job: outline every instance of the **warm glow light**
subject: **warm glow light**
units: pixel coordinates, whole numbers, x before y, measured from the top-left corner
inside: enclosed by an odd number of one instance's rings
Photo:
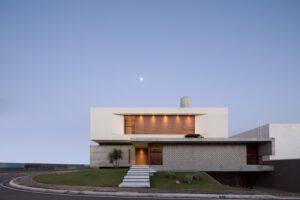
[[[180,122],[180,118],[178,114],[175,118],[175,122],[178,123]]]
[[[143,123],[144,121],[144,119],[142,115],[140,115],[139,118],[139,123]]]
[[[163,119],[163,123],[168,123],[168,119],[167,115],[164,115]]]
[[[186,118],[186,121],[189,125],[191,122],[191,118],[189,114]]]
[[[156,120],[155,115],[152,115],[151,119],[151,123],[155,123]]]

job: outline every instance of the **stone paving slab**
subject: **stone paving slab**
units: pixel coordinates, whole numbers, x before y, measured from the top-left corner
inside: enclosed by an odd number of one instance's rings
[[[121,187],[132,187],[136,188],[140,187],[144,188],[145,187],[150,187],[150,183],[148,182],[123,182],[118,186]]]
[[[149,176],[151,170],[150,170],[149,166],[145,166],[141,168],[135,165],[133,165],[129,170],[127,173],[127,174],[123,179],[122,183],[118,185],[120,186],[118,187],[150,187],[150,183]],[[139,176],[141,177],[138,177]]]
[[[132,175],[127,175],[123,178],[131,178],[140,179],[144,179],[148,178],[149,180],[149,176],[145,176],[137,175],[138,176]]]
[[[141,179],[143,180],[139,179],[123,179],[123,182],[147,182],[148,184],[149,180],[150,179],[146,180],[148,179]]]

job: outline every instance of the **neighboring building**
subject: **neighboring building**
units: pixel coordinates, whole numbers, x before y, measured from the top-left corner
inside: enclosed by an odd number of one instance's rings
[[[189,99],[185,97],[182,99],[180,108],[91,108],[91,139],[98,145],[91,145],[90,162],[91,167],[112,167],[107,158],[109,152],[116,148],[122,150],[124,154],[123,158],[120,162],[120,166],[129,166],[134,164],[141,165],[146,164],[159,171],[205,171],[209,172],[216,177],[218,172],[231,172],[237,175],[243,175],[243,172],[254,172],[273,171],[273,166],[262,165],[262,156],[267,156],[273,153],[273,140],[268,138],[257,139],[241,138],[228,138],[228,112],[227,108],[189,108]],[[197,138],[197,133],[201,136]]]
[[[232,138],[244,138],[253,139],[274,138],[275,144],[273,147],[275,151],[274,150],[274,155],[264,157],[264,161],[263,164],[268,165],[273,165],[275,170],[267,173],[261,173],[256,176],[256,183],[261,186],[275,188],[280,190],[284,190],[292,192],[300,192],[300,170],[299,172],[300,164],[300,124],[268,124],[263,126],[255,128],[233,136]]]
[[[271,138],[275,138],[274,155],[268,156],[264,160],[272,160],[295,159],[300,159],[300,124],[266,124],[268,125],[261,126],[241,133],[233,136],[230,138],[247,138],[258,139]]]

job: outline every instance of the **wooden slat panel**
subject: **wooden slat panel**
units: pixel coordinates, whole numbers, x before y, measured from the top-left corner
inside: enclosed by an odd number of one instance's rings
[[[152,144],[151,143],[149,152],[150,156],[150,164],[153,165],[162,165],[162,145],[158,144]]]
[[[135,116],[135,129],[135,134],[190,134],[195,133],[195,116],[181,115],[152,115],[154,116],[148,115],[142,115],[140,116]]]
[[[130,116],[126,115],[128,116],[124,116],[124,130],[125,134],[133,134],[135,131],[135,116]]]
[[[258,148],[257,144],[247,144],[247,164],[251,165],[255,165],[259,164],[259,161]]]

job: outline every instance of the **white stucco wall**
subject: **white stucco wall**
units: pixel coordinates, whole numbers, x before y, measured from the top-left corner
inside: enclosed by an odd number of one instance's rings
[[[270,156],[270,160],[291,159],[300,159],[300,124],[270,124],[269,127],[270,131],[269,134],[271,138],[275,138],[275,155]]]
[[[227,108],[91,108],[91,116],[90,122],[91,132],[90,132],[92,140],[128,140],[134,135],[124,135],[124,114],[185,114],[196,115],[195,120],[195,132],[201,134],[207,138],[228,138],[228,112]],[[151,137],[174,138],[183,137],[183,135],[141,135],[135,134],[134,137]]]
[[[231,136],[231,138],[257,138],[262,139],[269,138],[269,124],[268,124],[252,129],[249,130],[235,135]]]
[[[274,143],[274,154],[267,158],[268,159],[272,160],[293,159],[300,159],[300,124],[268,124],[263,126],[252,129],[233,136],[231,137],[238,138],[274,138],[275,142]]]

